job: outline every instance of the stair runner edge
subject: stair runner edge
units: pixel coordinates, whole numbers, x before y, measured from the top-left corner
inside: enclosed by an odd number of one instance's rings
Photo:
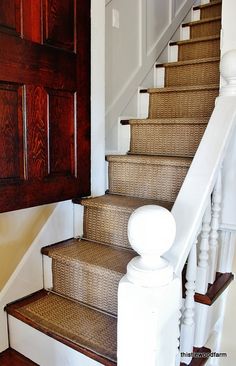
[[[196,64],[218,62],[220,61],[220,57],[207,57],[207,58],[188,60],[178,61],[168,62],[164,63],[156,64],[156,68],[163,67],[172,67],[190,65],[194,65]]]
[[[203,42],[215,40],[220,40],[220,36],[219,35],[215,35],[213,36],[201,37],[197,38],[193,38],[186,40],[176,41],[172,41],[168,44],[171,46],[177,45],[188,44],[200,42]]]
[[[182,27],[185,27],[197,25],[201,24],[208,23],[221,20],[221,16],[216,16],[218,17],[206,18],[195,21],[192,21],[182,24]]]
[[[100,208],[108,208],[111,210],[117,210],[127,212],[127,211],[132,212],[137,208],[146,205],[157,205],[161,206],[168,207],[174,203],[172,202],[167,202],[158,200],[148,199],[136,197],[129,196],[129,200],[126,196],[115,194],[106,194],[102,196],[81,199],[80,204],[86,207],[102,209]]]
[[[108,162],[133,163],[140,164],[160,165],[167,166],[178,166],[189,167],[192,161],[192,158],[186,157],[178,157],[156,156],[150,156],[144,155],[140,156],[134,155],[135,156],[129,155],[109,155],[105,157]]]
[[[212,90],[217,90],[219,89],[219,85],[217,84],[210,84],[208,85],[200,85],[182,86],[171,87],[155,88],[148,88],[147,91],[149,94],[162,93],[168,93],[187,92],[196,91],[207,90],[205,91]]]
[[[169,118],[163,119],[165,118],[153,119],[148,118],[144,119],[130,119],[128,124],[131,125],[138,125],[140,124],[147,125],[190,125],[188,124],[194,125],[198,125],[200,124],[207,125],[209,121],[209,118],[203,117],[196,118],[190,117],[188,118],[184,117],[182,118]]]

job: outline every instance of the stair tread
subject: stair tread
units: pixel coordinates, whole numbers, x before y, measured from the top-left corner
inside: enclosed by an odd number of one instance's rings
[[[102,196],[91,198],[81,200],[81,204],[88,207],[103,208],[107,208],[115,210],[124,211],[129,211],[131,212],[139,207],[146,205],[159,205],[168,209],[171,209],[173,205],[173,202],[169,202],[157,200],[126,196],[111,194],[107,194]]]
[[[206,3],[207,4],[202,4],[194,6],[193,9],[194,10],[205,9],[203,8],[211,7],[215,5],[221,4],[222,2],[222,0],[215,0],[217,1]]]
[[[209,120],[209,118],[200,117],[198,118],[193,118],[189,117],[191,118],[170,118],[150,119],[133,119],[129,120],[129,124],[132,125],[137,125],[141,124],[146,125],[163,125],[184,124],[182,125],[188,124],[192,124],[196,125],[201,124],[207,124]]]
[[[149,94],[160,93],[178,92],[189,91],[208,90],[219,89],[219,84],[211,84],[207,85],[202,85],[184,86],[165,87],[161,88],[149,88],[148,91]]]
[[[210,22],[218,21],[221,20],[221,16],[219,16],[215,17],[202,19],[195,21],[193,21],[182,24],[182,27],[192,26],[193,25],[204,24]]]
[[[99,267],[102,271],[102,268],[112,271],[120,273],[125,274],[128,262],[137,254],[131,250],[114,247],[99,243],[86,240],[87,239],[71,239],[63,244],[59,242],[59,245],[54,245],[46,247],[42,250],[42,253],[47,255],[53,259],[71,263],[74,262],[79,263],[83,263],[90,266]]]
[[[108,155],[106,158],[108,162],[118,162],[125,163],[146,164],[154,165],[173,166],[178,166],[189,167],[192,161],[192,158],[186,157],[180,157],[158,156],[154,156],[138,155],[134,155],[128,154],[130,155]]]
[[[6,309],[9,314],[21,320],[40,331],[83,353],[94,359],[101,362],[105,365],[116,365],[116,343],[117,321],[116,317],[94,309],[83,304],[43,290],[42,290],[25,299],[18,301],[14,304],[8,305]]]
[[[220,61],[220,58],[218,57],[210,57],[212,58],[208,58],[198,59],[188,60],[172,62],[157,64],[156,65],[157,69],[159,67],[173,67],[185,65],[199,64],[202,63],[208,63]]]
[[[219,40],[220,38],[220,36],[218,35],[215,35],[211,36],[203,37],[188,39],[189,40],[174,41],[169,43],[170,46],[177,45],[188,44],[200,42],[212,41],[213,40]]]

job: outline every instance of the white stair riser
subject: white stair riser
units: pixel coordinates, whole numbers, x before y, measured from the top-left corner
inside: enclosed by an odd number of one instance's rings
[[[47,289],[51,289],[53,286],[52,267],[52,259],[49,257],[45,255],[43,255],[43,276],[44,288]]]
[[[155,83],[154,87],[157,88],[161,88],[165,86],[165,67],[155,67],[154,74],[154,85]]]
[[[181,27],[181,31],[180,33],[181,37],[180,40],[189,40],[190,38],[190,27],[188,26],[184,27]]]
[[[35,329],[15,318],[9,315],[9,328],[11,348],[19,352],[41,366],[76,366],[80,365],[87,366],[102,366],[102,364],[91,359],[54,339]]]
[[[170,46],[169,44],[168,51],[168,62],[177,62],[178,60],[178,45],[174,45]]]

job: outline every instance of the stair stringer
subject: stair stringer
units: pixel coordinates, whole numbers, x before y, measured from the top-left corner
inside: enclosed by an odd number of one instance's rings
[[[32,243],[29,249],[25,254],[5,286],[0,293],[0,322],[1,326],[0,339],[0,353],[9,347],[7,315],[4,309],[7,304],[17,300],[43,288],[43,271],[41,249],[46,243],[49,245],[73,237],[73,204],[69,200],[56,205],[55,209]],[[13,330],[9,328],[9,334]]]

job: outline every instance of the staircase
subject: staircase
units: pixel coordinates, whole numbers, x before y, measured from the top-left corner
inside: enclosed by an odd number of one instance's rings
[[[119,281],[126,272],[127,265],[135,255],[129,243],[127,235],[127,226],[130,215],[138,207],[151,204],[160,205],[170,210],[176,198],[187,173],[213,110],[215,101],[219,91],[219,74],[221,1],[215,0],[208,4],[197,6],[194,10],[200,10],[200,20],[184,24],[183,27],[190,27],[190,39],[170,43],[170,47],[178,47],[178,61],[157,65],[157,69],[165,68],[165,88],[148,88],[149,100],[149,114],[147,119],[130,120],[131,135],[130,150],[127,155],[110,155],[106,157],[109,167],[109,191],[101,197],[77,199],[73,202],[84,206],[84,218],[83,237],[69,240],[42,249],[42,254],[52,259],[52,288],[43,290],[7,306],[10,325],[10,339],[15,331],[14,319],[18,320],[18,325],[24,323],[27,327],[30,347],[34,348],[29,357],[41,365],[52,365],[44,362],[39,350],[40,334],[45,334],[75,351],[71,357],[81,364],[116,366],[117,294]],[[222,280],[219,290],[214,291],[214,283],[209,289],[212,302],[233,278],[228,276],[226,282]],[[207,360],[192,360],[191,365],[203,365]],[[195,300],[201,303],[206,303],[206,297],[198,295]],[[70,364],[64,360],[54,360],[54,365]],[[88,358],[82,360],[76,357],[77,351]],[[19,333],[19,337],[24,341],[24,335]],[[30,332],[33,327],[38,333]]]

